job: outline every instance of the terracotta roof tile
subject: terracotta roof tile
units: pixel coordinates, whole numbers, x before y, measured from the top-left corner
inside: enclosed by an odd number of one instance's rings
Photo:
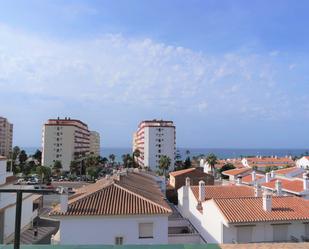
[[[309,221],[309,201],[302,198],[297,197],[293,196],[286,196],[282,197],[272,197],[272,210],[268,212],[263,209],[263,201],[261,197],[234,198],[224,199],[214,199],[214,201],[217,205],[229,223],[238,223],[279,221],[289,221],[298,220]]]
[[[215,198],[228,198],[247,197],[254,196],[255,193],[254,188],[247,186],[238,186],[234,185],[220,186],[211,186],[207,185],[206,187],[205,185],[205,200],[207,200]],[[199,186],[191,186],[191,189],[196,199],[198,200],[199,194]]]
[[[55,216],[62,215],[68,216],[75,215],[79,216],[100,215],[142,215],[161,214],[165,215],[171,213],[171,209],[163,198],[163,196],[156,182],[151,178],[138,173],[128,173],[128,176],[121,176],[119,181],[101,181],[92,186],[87,186],[85,192],[81,190],[70,199],[67,212],[65,213],[60,212],[58,205],[50,214]]]
[[[296,193],[300,193],[304,191],[303,186],[303,180],[301,179],[289,179],[275,178],[270,181],[266,183],[261,184],[262,187],[265,187],[270,189],[275,190],[275,184],[276,180],[280,180],[282,184],[282,190],[284,191]]]
[[[223,171],[222,174],[227,175],[235,176],[241,174],[246,173],[252,170],[251,168],[236,168],[238,169],[234,169]]]
[[[248,175],[247,175],[243,177],[242,178],[242,182],[245,183],[251,183],[252,181],[252,175],[250,174]],[[265,177],[264,175],[256,174],[256,180],[259,180]]]
[[[187,168],[189,169],[177,170],[179,171],[170,172],[169,174],[173,176],[176,176],[184,174],[191,172],[195,170],[195,168]]]
[[[290,167],[288,168],[280,169],[275,171],[276,174],[280,174],[283,175],[288,174],[295,171],[298,171],[302,168],[294,167]]]

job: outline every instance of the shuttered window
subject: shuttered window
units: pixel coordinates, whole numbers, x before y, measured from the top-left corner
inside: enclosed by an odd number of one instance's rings
[[[252,242],[252,238],[253,226],[241,226],[237,227],[237,242],[240,243],[248,243]]]
[[[153,238],[153,223],[139,223],[139,238]]]
[[[275,242],[284,242],[288,240],[288,225],[282,224],[284,225],[273,225],[273,238]]]

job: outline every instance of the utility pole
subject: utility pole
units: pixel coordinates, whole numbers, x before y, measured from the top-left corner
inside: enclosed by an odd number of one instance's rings
[[[16,193],[16,205],[15,220],[15,224],[14,243],[14,249],[20,249],[20,238],[22,209],[22,199],[23,193],[42,194],[58,194],[58,192],[54,190],[45,190],[27,189],[0,189],[0,193]]]

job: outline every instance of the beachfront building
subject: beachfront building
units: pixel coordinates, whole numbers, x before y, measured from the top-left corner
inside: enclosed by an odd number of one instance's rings
[[[161,191],[160,187],[154,177],[145,173],[125,171],[99,180],[95,183],[78,189],[77,192],[69,198],[66,194],[62,194],[60,205],[53,210],[50,215],[54,218],[60,220],[60,227],[58,232],[53,238],[53,242],[64,245],[69,244],[78,244],[82,245],[91,244],[98,245],[103,244],[108,245],[135,244],[168,244],[168,217],[172,212]]]
[[[90,153],[94,155],[99,156],[100,154],[100,134],[98,132],[94,131],[90,131]]]
[[[45,123],[43,127],[42,138],[42,145],[43,149],[42,156],[42,165],[48,166],[52,166],[55,161],[59,160],[62,164],[62,170],[69,171],[70,167],[71,161],[82,161],[90,152],[90,133],[86,124],[79,120],[67,118],[63,119],[58,118],[56,119],[50,119]]]
[[[8,158],[9,157],[11,152],[12,152],[12,148],[13,132],[13,124],[10,123],[6,118],[2,117],[0,117],[0,156],[4,156]]]
[[[6,244],[12,242],[14,236],[15,222],[16,200],[16,193],[0,193],[0,244]],[[39,204],[41,203],[41,195],[23,193],[23,198],[22,205],[21,228],[22,232],[28,228],[32,226],[33,220],[37,217]],[[9,189],[17,189],[25,188],[30,189],[34,186],[26,185],[22,186],[12,184],[16,181],[16,177],[13,174],[13,172],[7,172],[7,161],[5,157],[0,156],[0,188]]]
[[[301,241],[307,239],[309,235],[309,202],[303,199],[293,196],[274,196],[264,193],[259,189],[247,186],[207,186],[201,181],[198,186],[190,186],[190,181],[188,178],[187,185],[178,190],[178,207],[183,216],[188,218],[203,238],[207,243],[248,243],[271,242]]]
[[[303,157],[297,160],[296,162],[296,166],[300,168],[309,169],[309,156],[303,156]]]
[[[133,144],[133,148],[140,150],[140,157],[138,157],[138,164],[142,167],[148,167],[152,170],[156,170],[159,163],[160,158],[164,155],[170,158],[171,162],[171,168],[173,169],[175,161],[176,145],[176,134],[174,122],[170,121],[159,120],[153,119],[155,120],[149,120],[143,121],[139,124],[137,132],[133,135],[134,139]]]

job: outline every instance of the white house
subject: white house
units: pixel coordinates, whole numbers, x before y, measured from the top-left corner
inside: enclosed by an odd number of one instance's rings
[[[60,227],[58,232],[54,237],[54,241],[60,244],[105,244],[109,245],[132,244],[168,244],[168,217],[172,212],[155,180],[145,174],[129,172],[118,177],[118,179],[103,179],[94,184],[85,187],[80,190],[69,200],[67,195],[63,194],[61,197],[61,203],[50,215],[55,218],[60,220]]]
[[[309,156],[303,156],[303,157],[297,160],[296,162],[296,166],[300,168],[309,169]]]
[[[16,195],[13,193],[0,193],[0,244],[5,244],[10,242],[14,237],[15,214],[16,206]],[[37,205],[34,204],[38,201],[41,196],[39,195],[27,194],[23,194],[22,211],[21,229],[24,230],[31,226],[34,218],[38,215]],[[6,189],[19,188],[32,188],[32,186],[19,186],[13,185],[14,179],[12,172],[6,172],[6,159],[0,156],[0,188]]]
[[[185,186],[178,190],[179,202],[179,209],[183,215],[187,217],[196,228],[204,239],[209,243],[233,243],[270,242],[276,241],[277,242],[291,241],[291,239],[296,239],[301,240],[309,236],[309,204],[307,200],[292,196],[287,196],[273,197],[269,194],[265,194],[261,197],[261,193],[251,187],[241,186],[216,186],[213,190],[207,186],[200,182],[199,186]],[[210,200],[206,197],[212,197]],[[251,192],[247,190],[251,188]]]

